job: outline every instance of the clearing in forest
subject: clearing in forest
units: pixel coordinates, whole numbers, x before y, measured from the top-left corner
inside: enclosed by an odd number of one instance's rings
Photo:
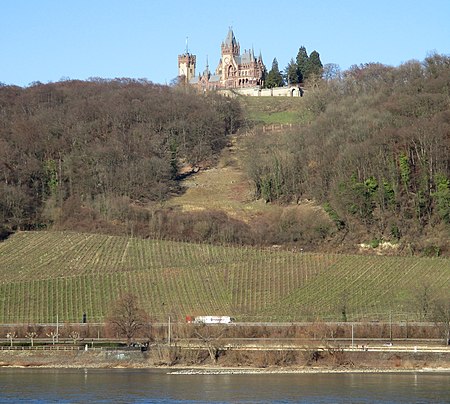
[[[228,146],[223,150],[216,164],[212,168],[203,169],[198,172],[187,177],[183,182],[186,192],[179,196],[175,196],[168,201],[169,206],[178,207],[183,211],[206,210],[216,210],[223,211],[232,217],[248,222],[254,217],[266,212],[271,212],[282,209],[280,206],[267,204],[262,200],[255,200],[253,185],[247,177],[243,166],[245,155],[245,138],[256,136],[278,136],[270,132],[263,134],[256,129],[262,125],[300,125],[307,121],[303,100],[298,98],[280,97],[273,98],[243,97],[241,103],[246,119],[251,122],[255,130],[242,130],[236,135],[231,136]]]

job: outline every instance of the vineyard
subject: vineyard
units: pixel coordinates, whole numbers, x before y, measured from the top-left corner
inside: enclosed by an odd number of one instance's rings
[[[170,316],[176,320],[183,320],[186,315],[230,315],[240,321],[308,321],[317,319],[334,320],[386,320],[391,316],[396,320],[418,320],[421,315],[416,299],[425,285],[436,294],[450,290],[450,260],[437,258],[392,257],[320,254],[178,242],[65,232],[19,232],[0,244],[0,323],[31,323],[76,322],[80,322],[84,312],[90,322],[102,322],[107,315],[112,302],[127,291],[137,295],[141,305],[154,320],[163,320]]]

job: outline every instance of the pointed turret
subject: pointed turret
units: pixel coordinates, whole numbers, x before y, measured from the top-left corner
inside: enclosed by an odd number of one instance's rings
[[[222,54],[226,53],[234,55],[239,55],[240,53],[240,46],[235,37],[232,27],[229,27],[229,30],[226,38],[221,47],[222,49]]]
[[[232,27],[229,27],[228,35],[227,36],[225,41],[225,45],[228,46],[237,46],[237,42],[233,32]]]
[[[204,71],[203,76],[209,80],[209,79],[211,75],[209,68],[208,56],[207,54],[206,61],[206,67]]]

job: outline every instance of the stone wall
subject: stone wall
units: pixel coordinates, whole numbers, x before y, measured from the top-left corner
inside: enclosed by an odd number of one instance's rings
[[[236,95],[255,96],[272,97],[276,97],[280,96],[285,97],[299,97],[303,95],[304,90],[298,87],[294,86],[287,87],[277,87],[269,89],[262,89],[258,87],[245,88],[227,89],[218,91],[226,96],[230,96],[232,97]]]

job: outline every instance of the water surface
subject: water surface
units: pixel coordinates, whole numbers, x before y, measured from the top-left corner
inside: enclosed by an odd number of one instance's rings
[[[5,369],[0,369],[0,403],[34,402],[84,403],[88,402],[103,403],[115,402],[120,403],[192,403],[202,402],[225,403],[373,403],[450,403],[450,373],[387,373],[305,374],[183,375],[169,374],[162,370],[112,369],[105,370],[93,369]]]

